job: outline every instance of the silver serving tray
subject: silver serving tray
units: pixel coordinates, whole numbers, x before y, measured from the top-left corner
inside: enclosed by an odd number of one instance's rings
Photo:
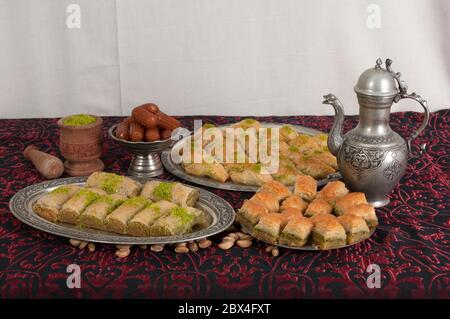
[[[59,186],[69,184],[76,184],[83,185],[88,177],[72,177],[48,181],[26,187],[15,194],[10,201],[10,208],[14,216],[26,224],[37,229],[53,234],[65,237],[92,242],[115,244],[124,244],[128,245],[141,244],[166,244],[183,242],[200,239],[214,235],[225,230],[234,222],[235,216],[233,208],[222,198],[212,193],[196,187],[190,186],[200,191],[200,197],[195,207],[205,212],[210,222],[208,227],[183,235],[160,237],[136,237],[97,230],[89,228],[78,228],[77,226],[64,223],[53,223],[42,218],[33,211],[32,204],[40,197]]]
[[[344,248],[352,246],[362,242],[366,240],[372,236],[375,231],[377,227],[374,227],[370,228],[370,232],[368,237],[363,239],[360,241],[350,244],[345,245],[340,247],[329,249],[321,249],[317,246],[311,244],[300,247],[296,246],[291,246],[282,244],[274,243],[270,243],[253,235],[253,234],[252,230],[247,228],[240,224],[241,226],[241,230],[246,233],[257,239],[270,245],[290,249],[298,250],[317,251],[331,250]]]
[[[164,150],[161,154],[161,161],[168,172],[186,181],[200,185],[213,188],[235,191],[250,192],[255,192],[261,187],[257,186],[247,185],[236,183],[229,181],[222,183],[206,177],[200,177],[187,174],[180,164],[173,162],[170,154],[170,150]],[[341,179],[342,178],[341,173],[337,172],[327,176],[326,178],[318,180],[318,187],[325,186],[328,182]],[[314,129],[297,125],[290,125],[302,134],[315,135],[322,133],[321,131]],[[265,122],[261,122],[262,127],[280,127],[287,124]],[[185,139],[190,138],[188,136],[175,143],[174,147],[180,143],[184,143]],[[222,126],[218,126],[218,128],[225,128],[231,125],[224,125]]]

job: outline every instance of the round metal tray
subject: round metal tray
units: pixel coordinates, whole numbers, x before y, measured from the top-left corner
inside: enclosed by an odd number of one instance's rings
[[[89,228],[80,228],[74,225],[63,223],[53,223],[42,218],[33,211],[32,206],[37,199],[55,188],[62,185],[73,184],[83,185],[88,177],[71,177],[43,182],[26,187],[15,194],[10,201],[10,208],[14,216],[23,222],[37,229],[60,236],[86,241],[113,244],[164,244],[184,242],[208,237],[224,231],[234,222],[235,216],[234,210],[225,200],[214,194],[197,187],[189,186],[199,190],[200,197],[195,207],[205,212],[210,222],[208,227],[189,233],[182,235],[162,237],[136,237],[97,230]]]
[[[229,181],[222,183],[206,177],[195,176],[187,174],[180,164],[174,162],[171,157],[171,150],[164,150],[161,154],[161,159],[162,163],[168,172],[186,181],[208,187],[227,190],[247,192],[255,192],[261,187],[257,186],[247,185],[236,183]],[[313,135],[320,134],[324,132],[318,130],[297,125],[291,125],[298,132],[302,134]],[[327,176],[326,178],[318,180],[318,187],[325,186],[329,181],[338,180],[342,178],[341,173],[337,172]],[[262,127],[280,127],[287,124],[276,123],[261,122]],[[177,147],[179,143],[183,143],[190,136],[188,136],[175,143],[173,147]],[[230,126],[228,124],[223,126],[218,126],[218,128],[225,128]]]

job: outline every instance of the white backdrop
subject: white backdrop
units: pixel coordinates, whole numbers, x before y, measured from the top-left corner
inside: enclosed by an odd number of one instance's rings
[[[411,91],[415,90],[427,99],[432,110],[448,108],[450,95],[450,0],[361,1],[273,0],[0,0],[0,117],[55,117],[82,112],[104,115],[127,115],[133,106],[150,101],[157,103],[170,114],[275,115],[332,114],[331,107],[321,104],[323,94],[331,92],[337,95],[345,105],[347,114],[358,113],[353,87],[360,73],[373,65],[378,57],[394,59],[393,68],[401,72]],[[74,12],[66,12],[69,4],[78,4],[80,9],[80,28],[69,28],[67,22]],[[394,111],[420,109],[414,103],[405,101],[394,107]]]

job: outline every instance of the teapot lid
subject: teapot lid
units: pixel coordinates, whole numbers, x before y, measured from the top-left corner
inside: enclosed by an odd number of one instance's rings
[[[399,92],[397,85],[400,75],[400,73],[395,74],[391,69],[392,60],[388,59],[386,61],[386,69],[382,68],[382,60],[379,58],[376,62],[375,67],[368,69],[361,74],[354,89],[357,94],[365,95],[369,96],[388,97],[397,95]]]

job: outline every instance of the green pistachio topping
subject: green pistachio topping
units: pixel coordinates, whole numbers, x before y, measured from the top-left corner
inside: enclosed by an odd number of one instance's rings
[[[100,197],[100,195],[88,189],[81,189],[73,196],[76,198],[78,198],[83,197],[84,201],[85,206],[89,205]]]
[[[257,163],[252,166],[252,170],[257,173],[260,173],[262,169],[262,165],[261,163]]]
[[[117,206],[121,204],[123,201],[124,200],[114,198],[110,195],[103,195],[94,202],[99,203],[106,203],[109,205],[113,205]]]
[[[215,125],[210,123],[207,123],[203,125],[203,129],[207,129],[217,127]]]
[[[292,144],[289,148],[289,151],[294,152],[299,152],[299,148],[297,146],[293,145]]]
[[[295,130],[291,127],[289,125],[285,125],[281,127],[282,132],[283,132],[287,134],[290,134],[295,132]]]
[[[325,134],[320,134],[316,136],[318,137],[318,139],[322,141],[327,141],[327,135]]]
[[[56,188],[49,193],[54,194],[60,194],[64,193],[65,194],[69,193],[69,188],[65,186],[61,186],[57,188]]]
[[[69,126],[82,126],[91,124],[96,122],[97,120],[96,118],[90,115],[84,114],[79,114],[77,115],[72,115],[67,117],[63,119],[63,124]]]
[[[157,203],[152,203],[148,205],[145,207],[148,208],[146,207],[150,208],[155,211],[159,213],[161,210]]]
[[[111,173],[107,173],[104,177],[101,183],[101,188],[108,193],[115,193],[118,191],[118,187],[119,187],[123,180],[123,176]]]
[[[172,216],[174,216],[178,218],[182,224],[188,224],[192,222],[194,218],[191,214],[189,214],[187,210],[184,208],[177,206],[179,207],[174,207],[170,212]]]
[[[172,197],[171,191],[172,191],[173,184],[171,183],[166,182],[162,182],[153,190],[153,194],[157,200],[165,200],[170,201]]]
[[[148,201],[145,197],[141,196],[137,196],[126,200],[122,203],[122,205],[131,206],[145,206],[148,202]]]

